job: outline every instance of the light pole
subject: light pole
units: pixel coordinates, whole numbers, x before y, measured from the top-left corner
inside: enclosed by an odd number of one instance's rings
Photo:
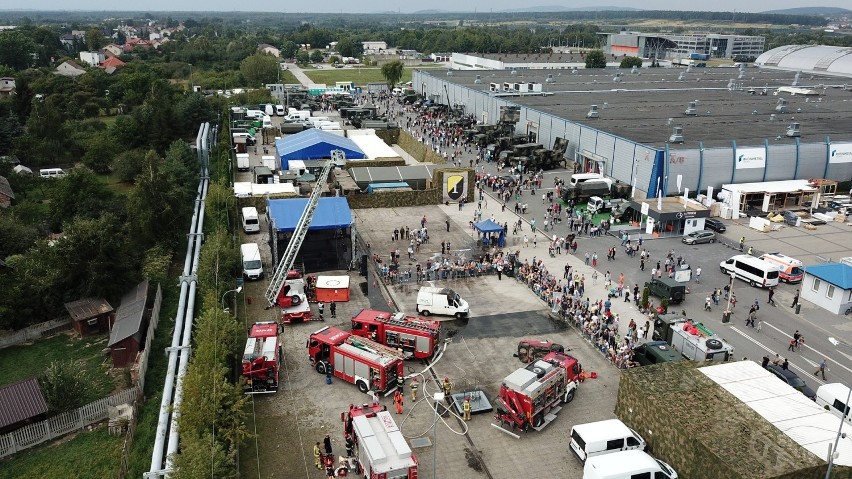
[[[225,311],[229,312],[229,309],[225,307],[224,303],[225,297],[228,293],[233,292],[235,292],[235,294],[239,294],[242,290],[242,286],[240,286],[235,289],[229,290],[224,293],[223,293],[221,301],[223,311]]]
[[[433,426],[433,450],[432,479],[436,479],[436,468],[437,446],[438,413],[438,409],[439,405],[443,406],[443,402],[446,395],[442,392],[437,392],[433,394],[433,398],[435,405],[435,412]]]
[[[828,466],[825,478],[830,479],[834,459],[838,452],[836,452],[840,439],[846,437],[846,433],[841,433],[847,416],[852,413],[849,409],[850,407],[850,399],[852,399],[852,388],[849,389],[845,403],[845,410],[841,411],[840,426],[839,424],[837,435],[833,446],[829,453]],[[842,342],[830,336],[828,339],[834,346],[841,344],[852,350],[852,346],[844,342]]]

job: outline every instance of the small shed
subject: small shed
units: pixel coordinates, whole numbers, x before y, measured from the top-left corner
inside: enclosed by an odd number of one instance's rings
[[[32,422],[42,419],[48,411],[48,407],[36,378],[31,378],[0,387],[0,434],[12,431]]]
[[[134,362],[136,356],[145,340],[144,336],[150,314],[150,297],[149,284],[146,279],[122,297],[120,306],[117,311],[114,325],[111,331],[108,345],[114,368],[123,368]]]
[[[109,332],[114,321],[114,308],[104,299],[100,298],[86,298],[71,302],[65,303],[65,307],[71,317],[73,328],[82,336],[87,336],[95,334]]]
[[[333,302],[348,302],[350,294],[349,284],[350,280],[349,276],[318,276],[316,284],[316,297],[317,301],[326,303]]]
[[[852,258],[838,263],[829,263],[806,266],[801,289],[801,298],[814,304],[834,314],[842,314],[852,306]]]
[[[0,207],[8,208],[11,204],[11,201],[15,199],[14,193],[7,178],[0,176]]]

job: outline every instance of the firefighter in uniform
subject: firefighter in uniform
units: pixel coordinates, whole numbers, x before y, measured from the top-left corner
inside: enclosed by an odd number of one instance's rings
[[[412,402],[416,402],[416,401],[418,386],[417,377],[413,377],[411,382],[409,386],[411,390],[411,400]]]
[[[464,401],[463,404],[463,410],[464,418],[465,422],[470,420],[471,410],[470,396],[466,396]]]
[[[321,462],[320,460],[321,456],[320,442],[316,442],[315,446],[314,447],[313,452],[315,460],[315,467],[318,469],[322,469]]]
[[[402,393],[398,390],[394,393],[394,397],[393,401],[396,409],[396,414],[401,414],[403,411],[403,407],[404,397]]]
[[[348,457],[352,457],[354,452],[354,442],[352,438],[351,434],[347,434],[345,438],[345,442],[346,452]]]
[[[400,393],[404,393],[405,378],[402,376],[398,376],[396,381],[397,383],[397,388]]]
[[[444,392],[447,397],[448,400],[451,394],[451,388],[452,386],[448,377],[445,377],[442,386],[442,388]]]

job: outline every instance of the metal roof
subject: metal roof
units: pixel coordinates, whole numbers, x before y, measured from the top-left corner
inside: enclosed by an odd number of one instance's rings
[[[2,428],[48,412],[48,407],[40,388],[36,378],[31,378],[5,386],[0,387],[0,428]]]
[[[764,67],[798,71],[811,72],[817,71],[829,74],[852,77],[852,48],[824,45],[785,45],[767,51],[757,57],[755,64]]]
[[[115,323],[111,332],[108,346],[112,346],[117,343],[135,334],[140,331],[145,315],[146,306],[149,290],[148,280],[144,280],[122,297],[121,302],[116,314]]]
[[[14,193],[11,187],[7,178],[0,176],[0,194],[4,195],[12,199],[16,198],[15,197]]]
[[[806,274],[809,274],[834,285],[842,289],[847,290],[852,289],[852,266],[842,263],[828,263],[826,264],[806,266],[805,269]]]
[[[432,179],[434,169],[439,166],[433,165],[419,165],[415,166],[383,167],[353,167],[349,169],[350,174],[353,180],[357,183],[368,184],[382,182],[382,183],[391,182],[413,180],[421,180],[426,181]]]
[[[64,305],[71,317],[75,321],[81,321],[93,318],[113,311],[114,309],[105,299],[99,298],[85,298],[80,300],[69,302]]]

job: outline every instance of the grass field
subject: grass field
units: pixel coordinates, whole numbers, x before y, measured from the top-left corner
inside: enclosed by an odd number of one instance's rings
[[[35,479],[50,478],[83,479],[116,477],[120,464],[120,457],[123,437],[109,435],[105,426],[90,432],[82,432],[50,445],[30,449],[16,454],[7,460],[0,461],[0,479]]]
[[[297,78],[293,74],[293,73],[288,70],[282,70],[280,74],[280,83],[285,84],[298,84],[300,83]]]
[[[106,396],[114,390],[116,385],[112,377],[108,375],[110,364],[108,358],[100,352],[107,346],[108,335],[102,335],[80,339],[67,333],[40,340],[28,345],[17,345],[0,350],[0,385],[6,385],[21,380],[40,375],[52,361],[81,360],[93,381],[92,387],[87,391],[86,403]]]
[[[310,79],[316,83],[333,85],[338,81],[352,81],[359,86],[364,86],[368,83],[384,82],[385,80],[381,73],[381,69],[377,67],[347,68],[338,69],[334,68],[330,68],[326,69],[324,65],[324,69],[319,70],[313,69],[305,69],[304,72]],[[400,83],[411,81],[412,75],[412,67],[404,67]],[[417,68],[423,69],[422,66]]]

